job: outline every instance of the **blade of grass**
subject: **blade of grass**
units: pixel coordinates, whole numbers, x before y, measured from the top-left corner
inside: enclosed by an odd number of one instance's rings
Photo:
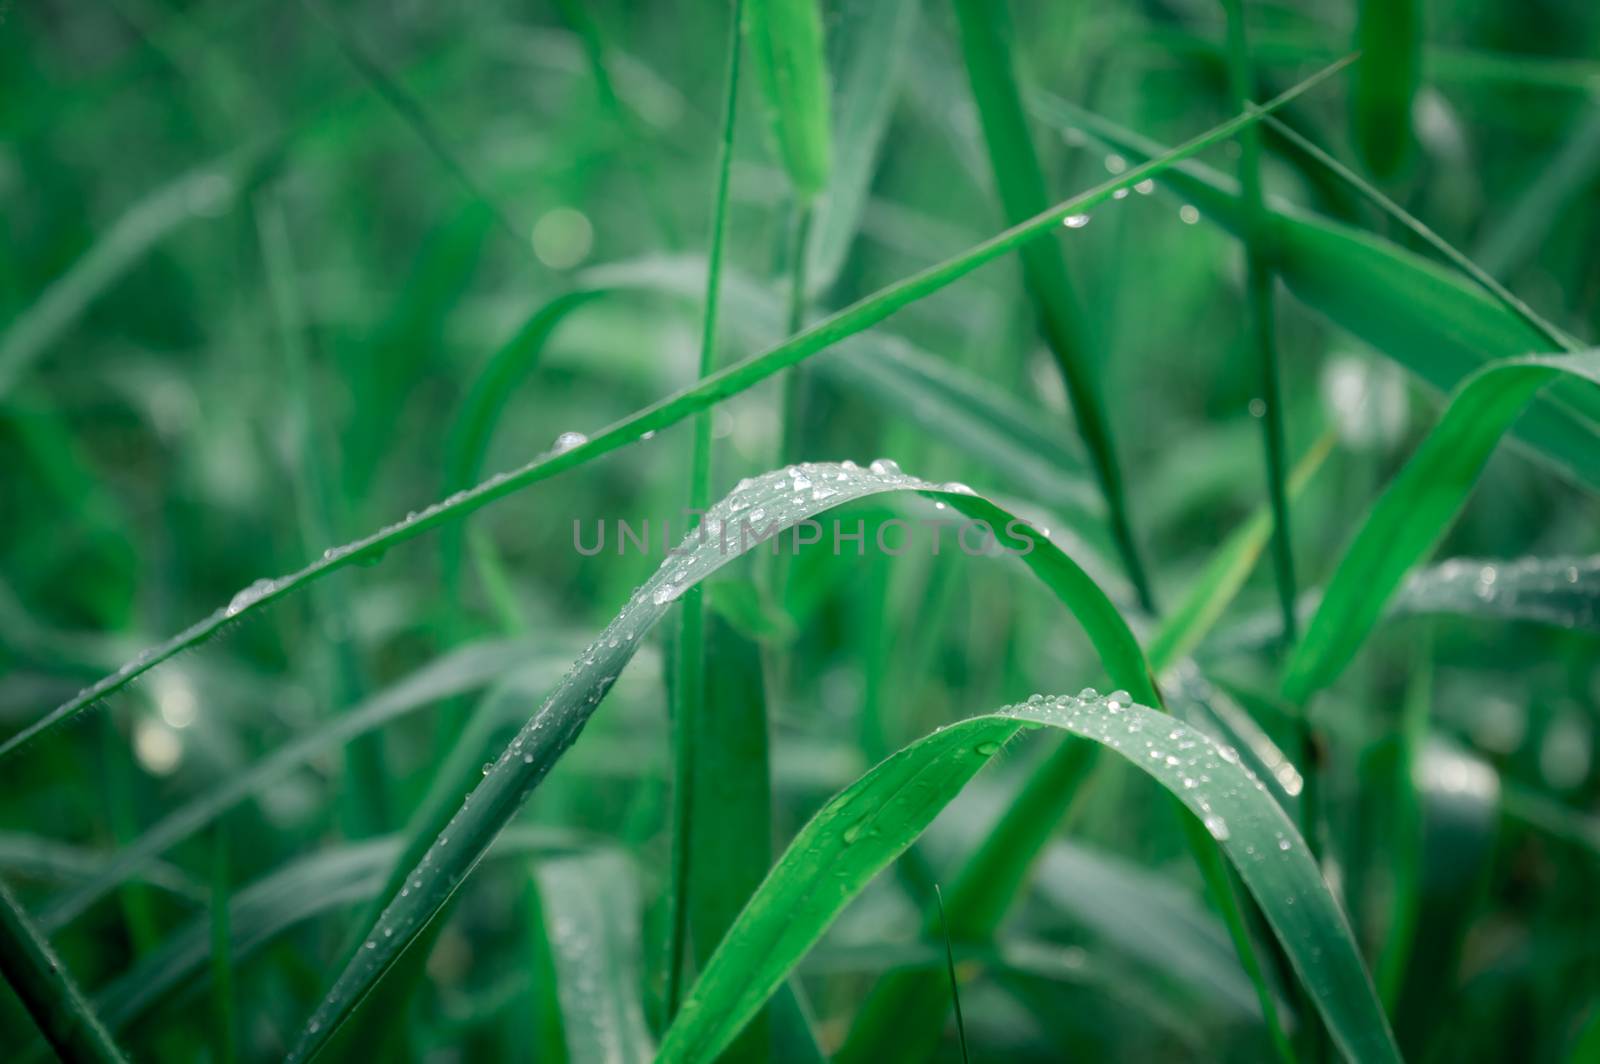
[[[866,208],[882,142],[898,95],[900,74],[918,17],[922,0],[850,0],[842,5],[832,38],[836,42],[830,65],[837,73],[832,167],[826,191],[818,201],[807,250],[809,289],[813,294],[829,288],[842,270]]]
[[[217,819],[229,809],[297,769],[319,753],[338,749],[353,737],[445,699],[470,691],[527,662],[533,648],[525,641],[471,645],[441,656],[402,680],[297,737],[263,759],[225,779],[168,813],[113,857],[93,878],[53,900],[41,915],[44,927],[55,930],[76,918],[118,884],[148,866],[155,857]],[[553,680],[559,668],[559,657],[545,658],[546,678]]]
[[[705,633],[705,683],[700,706],[683,706],[688,741],[698,746],[691,770],[695,774],[689,790],[694,804],[685,827],[689,834],[690,867],[699,872],[686,883],[683,904],[687,912],[696,969],[701,968],[771,866],[773,815],[768,753],[768,723],[760,650],[713,611],[709,613]],[[729,1060],[762,1060],[770,1056],[770,1037],[765,1019],[760,1017],[730,1051]]]
[[[634,869],[626,856],[616,851],[601,851],[540,861],[535,867],[545,930],[552,954],[568,1059],[577,1062],[641,1062],[651,1059],[655,1050],[647,1028],[639,992],[638,962],[640,945],[639,902]]]
[[[37,1027],[61,1059],[69,1064],[81,1062],[120,1062],[127,1060],[45,937],[7,885],[0,880],[0,973],[26,1008]]]
[[[1549,326],[1529,321],[1529,311],[1515,302],[1501,306],[1502,288],[1489,297],[1423,259],[1374,236],[1275,203],[1270,206],[1274,266],[1293,292],[1303,301],[1440,390],[1449,391],[1493,359],[1576,345]],[[1520,418],[1515,430],[1522,440],[1579,484],[1600,490],[1600,466],[1592,461],[1596,422],[1600,422],[1600,396],[1575,385],[1557,386]],[[1196,163],[1163,171],[1162,182],[1198,206],[1203,215],[1238,233],[1242,223],[1238,195],[1230,180]],[[1038,108],[1053,122],[1081,129],[1136,159],[1161,151],[1160,145],[1062,101],[1038,96]]]
[[[1236,753],[1159,711],[1088,693],[1080,698],[1042,698],[948,726],[898,752],[827,803],[797,836],[712,958],[661,1042],[660,1061],[709,1060],[730,1040],[851,899],[912,842],[1009,739],[1024,730],[1051,727],[1091,741],[1126,758],[1174,794],[1219,843],[1262,908],[1337,1043],[1353,1060],[1400,1060],[1349,925],[1291,821],[1238,762]]]
[[[1351,99],[1353,139],[1369,170],[1380,179],[1392,179],[1400,173],[1413,151],[1411,117],[1422,68],[1422,13],[1420,0],[1360,0],[1357,7],[1354,49],[1364,56],[1353,72]]]
[[[514,223],[507,211],[476,178],[447,144],[421,102],[385,69],[383,63],[362,44],[343,16],[335,13],[318,0],[301,0],[302,5],[328,32],[334,44],[359,75],[414,133],[430,152],[472,198],[489,211],[498,226],[520,250],[532,257],[533,250],[524,230]]]
[[[198,168],[159,188],[129,208],[102,236],[35,300],[11,322],[0,339],[0,401],[10,393],[25,372],[50,346],[59,341],[99,296],[121,279],[153,246],[189,221],[221,214],[230,208],[252,164],[227,159]]]
[[[1467,380],[1452,396],[1439,421],[1374,504],[1328,582],[1320,604],[1299,646],[1284,669],[1283,692],[1290,701],[1301,705],[1312,694],[1333,682],[1370,633],[1407,572],[1435,547],[1460,510],[1498,441],[1539,391],[1565,375],[1600,386],[1600,350],[1574,355],[1509,359],[1491,364]],[[1495,571],[1488,568],[1484,581],[1491,596]]]
[[[678,630],[676,664],[671,683],[672,707],[673,781],[671,831],[672,849],[667,901],[668,917],[666,1016],[669,1021],[678,1006],[696,900],[695,895],[699,800],[696,791],[702,780],[704,766],[699,747],[703,734],[715,745],[716,733],[703,733],[708,685],[705,606],[699,587],[687,591]],[[703,380],[716,369],[721,271],[726,237],[730,179],[735,136],[742,50],[741,33],[744,0],[733,0],[724,79],[723,110],[704,293],[697,379]],[[704,512],[711,503],[713,445],[711,416],[703,411],[694,417],[688,502],[690,512]],[[726,748],[712,748],[707,755],[720,771],[729,768]]]
[[[402,891],[395,895],[302,1033],[291,1060],[306,1060],[320,1051],[406,948],[424,931],[481,857],[485,848],[572,743],[651,627],[685,591],[740,555],[813,515],[855,500],[890,492],[914,492],[939,499],[970,518],[986,520],[1000,543],[1016,550],[1019,558],[1071,609],[1112,674],[1142,677],[1143,661],[1136,642],[1112,604],[1074,562],[1047,539],[1028,530],[1003,508],[956,485],[944,486],[906,476],[884,462],[870,470],[818,463],[776,471],[735,492],[711,509],[697,532],[634,595],[497,760],[419,862]]]
[[[809,206],[828,184],[831,166],[830,99],[821,18],[816,0],[743,0],[744,35],[751,52],[750,59],[761,93],[770,130],[799,203]]]
[[[1104,496],[1119,554],[1143,610],[1155,611],[1153,593],[1134,536],[1109,416],[1085,335],[1081,307],[1060,246],[1052,242],[1036,242],[1020,248],[1024,277],[1042,335],[1054,356],[1072,406],[1074,417]],[[980,118],[993,176],[1007,222],[1015,224],[1038,213],[1050,201],[1012,70],[1012,62],[1002,23],[1005,7],[980,0],[954,0],[967,73]]]
[[[1390,613],[1431,614],[1526,620],[1576,631],[1600,631],[1600,555],[1535,557],[1508,560],[1456,558],[1414,573],[1395,596]],[[1496,577],[1486,589],[1483,575],[1487,569]]]
[[[348,565],[378,560],[392,547],[534,484],[586,463],[722,401],[848,337],[862,331],[1060,225],[1065,218],[1111,200],[1115,192],[1153,176],[1228,137],[1342,70],[1351,60],[1344,59],[1311,76],[1252,113],[1227,120],[1162,157],[1137,166],[951,258],[893,284],[821,320],[799,334],[724,369],[617,422],[580,445],[546,455],[436,503],[415,515],[324,553],[322,558],[287,576],[259,581],[237,594],[231,602],[161,644],[156,645],[0,743],[1,760],[170,658],[209,639],[223,628]]]
[[[1522,266],[1540,247],[1553,223],[1562,217],[1565,207],[1588,186],[1600,168],[1600,106],[1592,102],[1577,121],[1554,158],[1538,168],[1528,188],[1506,212],[1493,214],[1486,222],[1486,234],[1474,246],[1474,255],[1491,274],[1506,274]]]
[[[934,889],[940,916],[940,923],[943,934],[946,953],[946,966],[963,1064],[970,1064],[970,1060],[964,1018],[961,1010],[959,984],[955,963],[954,952],[949,933],[948,924],[945,918],[942,891],[936,882]]]
[[[1267,489],[1273,517],[1272,542],[1275,580],[1283,622],[1284,646],[1292,646],[1297,637],[1294,606],[1297,590],[1286,484],[1288,474],[1273,296],[1276,279],[1268,256],[1261,170],[1261,144],[1258,128],[1241,132],[1240,180],[1246,260],[1246,286],[1250,343],[1256,361],[1259,397],[1264,407],[1261,419],[1267,476]],[[1233,106],[1248,110],[1253,88],[1242,0],[1226,0],[1229,80]],[[1310,735],[1302,735],[1302,760],[1310,752]],[[1363,67],[1358,62],[1356,77]]]

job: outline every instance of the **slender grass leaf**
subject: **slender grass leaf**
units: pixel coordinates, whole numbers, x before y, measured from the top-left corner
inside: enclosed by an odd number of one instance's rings
[[[1600,106],[1592,102],[1579,117],[1554,158],[1537,169],[1530,184],[1508,211],[1496,213],[1486,220],[1486,235],[1475,245],[1474,256],[1490,274],[1506,275],[1523,265],[1539,248],[1548,234],[1550,226],[1561,217],[1566,206],[1588,186],[1600,169]]]
[[[669,1018],[678,1005],[687,953],[690,928],[699,899],[693,896],[700,884],[713,877],[696,876],[702,810],[697,790],[706,779],[700,750],[702,717],[707,708],[709,667],[706,654],[706,616],[700,588],[689,589],[678,625],[674,670],[669,679],[674,762],[671,825],[672,852],[668,894],[668,931],[666,1012]],[[743,0],[735,0],[727,49],[722,129],[702,309],[698,377],[701,381],[714,370],[717,360],[720,297],[742,52],[740,41]],[[711,415],[703,411],[694,418],[687,509],[699,513],[710,504],[713,449]],[[719,756],[714,733],[705,740],[714,745],[709,752],[719,771],[745,772],[745,767]],[[762,782],[765,787],[765,760],[763,744]]]
[[[1359,0],[1354,45],[1364,56],[1353,72],[1351,100],[1353,139],[1369,170],[1382,179],[1397,176],[1413,152],[1411,117],[1422,69],[1422,6],[1419,0]]]
[[[228,914],[229,946],[236,967],[287,930],[310,919],[375,898],[384,884],[384,873],[403,850],[399,836],[367,840],[320,852],[280,867],[231,895]],[[208,960],[212,949],[210,917],[200,917],[181,926],[133,968],[115,978],[94,995],[95,1004],[112,1030],[123,1030],[147,1015],[208,985]],[[564,853],[589,843],[581,834],[546,828],[512,827],[503,834],[491,856],[496,859],[525,858],[531,853]]]
[[[831,67],[837,74],[832,171],[825,194],[817,202],[809,241],[807,274],[811,291],[820,292],[831,286],[841,270],[861,224],[883,140],[898,94],[900,76],[923,0],[845,0],[833,33]]]
[[[77,321],[99,296],[109,289],[166,236],[192,220],[219,215],[230,208],[249,167],[225,161],[183,175],[132,206],[60,277],[9,324],[0,340],[0,400],[12,390],[23,373]]]
[[[318,754],[339,748],[350,739],[447,698],[467,692],[527,663],[531,647],[522,640],[471,645],[434,660],[412,675],[290,741],[270,755],[173,810],[122,849],[92,878],[53,901],[41,916],[46,928],[60,928],[83,913],[90,905],[143,868],[159,854],[208,825],[232,807],[293,772]],[[551,658],[546,675],[553,680],[560,666]]]
[[[229,625],[346,566],[380,559],[393,546],[467,515],[503,497],[614,451],[741,392],[850,336],[863,331],[1058,226],[1067,217],[1111,200],[1116,192],[1155,175],[1230,136],[1342,70],[1351,61],[1347,58],[1328,66],[1251,113],[1231,118],[1160,158],[1136,166],[945,261],[895,283],[827,317],[777,345],[742,360],[619,421],[580,444],[551,452],[517,469],[500,474],[356,541],[334,548],[296,572],[274,579],[263,579],[240,591],[229,603],[132,660],[0,743],[2,759],[170,658],[210,638]]]
[[[230,919],[231,891],[226,831],[219,829],[214,846],[212,890],[210,899],[211,967],[213,994],[213,1021],[218,1029],[215,1038],[215,1054],[218,1061],[230,1064],[238,1059],[237,1012],[235,1004],[234,975],[236,959],[233,954]]]
[[[1571,630],[1600,631],[1600,555],[1531,557],[1510,560],[1457,558],[1414,572],[1395,596],[1390,613],[1443,614],[1532,621]]]
[[[93,879],[112,857],[109,853],[29,834],[0,831],[0,871],[7,875],[65,883],[81,882]],[[204,904],[206,889],[175,865],[153,860],[136,877],[139,881],[169,894],[175,899],[188,904]]]
[[[816,0],[744,0],[744,34],[750,50],[750,59],[764,102],[769,127],[799,201],[811,203],[828,183],[831,163],[830,95],[820,12]]]
[[[0,973],[26,1008],[37,1027],[62,1060],[70,1064],[81,1062],[120,1062],[126,1059],[47,939],[6,884],[0,880]]]
[[[901,854],[1007,741],[1025,729],[1052,727],[1092,741],[1123,756],[1175,795],[1218,841],[1263,910],[1340,1048],[1354,1061],[1400,1060],[1348,923],[1292,823],[1232,751],[1161,712],[1088,692],[1085,697],[1040,699],[948,726],[902,749],[834,798],[801,830],[705,969],[661,1043],[660,1061],[713,1059],[866,883]]]
[[[1429,262],[1378,237],[1311,216],[1283,203],[1270,203],[1269,229],[1274,266],[1298,298],[1442,391],[1449,391],[1493,360],[1551,348],[1549,341],[1518,313]],[[1600,490],[1600,464],[1592,461],[1600,410],[1600,394],[1567,382],[1538,399],[1517,422],[1515,434],[1578,483]],[[1202,214],[1238,234],[1243,217],[1235,185],[1226,178],[1200,165],[1164,170],[1163,183],[1199,207]],[[1037,97],[1040,112],[1055,123],[1080,129],[1115,146],[1122,153],[1136,159],[1162,150],[1160,145],[1061,101]]]
[[[1262,438],[1266,469],[1267,492],[1271,508],[1275,587],[1278,593],[1286,643],[1293,643],[1297,634],[1294,607],[1297,588],[1286,482],[1289,476],[1277,342],[1274,296],[1276,286],[1269,253],[1262,183],[1260,130],[1254,127],[1241,133],[1239,167],[1245,247],[1245,281],[1249,343],[1256,363],[1256,398],[1262,405]],[[1242,0],[1227,0],[1228,71],[1233,105],[1246,110],[1254,93]]]
[[[1104,496],[1119,554],[1144,610],[1153,611],[1153,596],[1133,533],[1109,415],[1084,329],[1082,310],[1059,244],[1038,241],[1019,249],[1025,281],[1041,333],[1054,356],[1063,379],[1077,425]],[[1013,225],[1037,214],[1050,200],[1012,71],[1012,63],[1003,28],[1004,7],[981,0],[956,0],[955,7],[966,69],[979,114],[994,180],[1007,222]]]
[[[627,857],[613,850],[542,860],[535,867],[546,936],[552,951],[567,1052],[573,1064],[625,1064],[650,1060],[654,1052],[639,994],[638,962],[640,950],[639,899],[634,880],[635,872]]]
[[[1468,379],[1453,395],[1440,420],[1374,504],[1332,576],[1304,638],[1285,667],[1284,693],[1291,701],[1300,702],[1335,679],[1363,643],[1408,571],[1438,543],[1460,510],[1494,448],[1536,393],[1564,375],[1600,386],[1600,350],[1577,355],[1510,359],[1492,364]],[[1490,568],[1485,581],[1492,584],[1497,574]]]
[[[635,594],[491,767],[407,879],[310,1020],[290,1059],[305,1060],[317,1053],[450,898],[494,838],[576,738],[650,628],[685,591],[737,557],[818,513],[856,500],[890,492],[914,492],[939,499],[970,518],[986,522],[997,542],[1017,556],[1071,609],[1111,674],[1138,680],[1139,690],[1151,690],[1137,643],[1113,604],[1068,556],[1002,508],[959,485],[941,485],[904,475],[891,462],[879,461],[870,470],[823,463],[787,467],[748,482],[709,510],[698,531]]]
[[[684,900],[696,967],[703,965],[769,869],[772,858],[773,810],[768,756],[769,728],[760,650],[713,611],[707,617],[705,656],[706,681],[699,706],[679,704],[675,711],[685,714],[687,740],[697,746],[688,793],[693,806],[688,821],[689,868],[699,870],[688,882]],[[735,1060],[765,1058],[769,1039],[766,1024],[758,1020],[735,1050]]]

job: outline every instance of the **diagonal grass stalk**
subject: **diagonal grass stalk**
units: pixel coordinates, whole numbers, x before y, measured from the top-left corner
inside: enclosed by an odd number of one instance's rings
[[[694,866],[696,757],[702,734],[715,743],[715,734],[703,727],[707,695],[706,614],[701,588],[687,591],[679,625],[672,705],[673,781],[671,839],[672,850],[668,900],[668,920],[666,1013],[668,1020],[676,1013],[687,956]],[[697,379],[704,380],[716,369],[719,306],[742,51],[741,35],[743,0],[734,0],[728,39],[722,115],[703,306]],[[713,449],[711,416],[705,411],[694,416],[688,510],[702,513],[710,506]]]
[[[725,400],[855,334],[859,333],[1061,225],[1065,218],[1111,200],[1115,193],[1154,176],[1235,134],[1340,72],[1353,60],[1348,57],[1328,66],[1249,114],[1241,114],[1223,122],[1160,157],[1146,161],[948,259],[886,287],[830,315],[791,338],[711,374],[702,381],[625,417],[578,445],[539,457],[519,468],[494,477],[356,541],[328,550],[321,558],[286,576],[263,580],[241,591],[230,603],[145,652],[0,743],[2,759],[176,655],[206,641],[221,630],[313,582],[353,564],[376,562],[392,547],[469,514],[530,485],[578,467]]]

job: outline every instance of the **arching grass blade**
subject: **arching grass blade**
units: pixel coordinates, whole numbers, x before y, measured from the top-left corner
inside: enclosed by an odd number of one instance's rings
[[[1124,757],[1175,795],[1217,840],[1263,910],[1340,1048],[1354,1061],[1399,1061],[1399,1056],[1348,923],[1289,818],[1238,761],[1238,754],[1158,711],[1089,693],[1079,698],[1043,698],[951,725],[902,749],[831,800],[799,833],[714,955],[661,1044],[660,1061],[713,1059],[869,880],[902,853],[1005,743],[1024,730],[1051,727],[1091,741]]]
[[[1304,638],[1285,668],[1283,692],[1292,702],[1301,702],[1334,680],[1364,642],[1407,572],[1438,543],[1460,510],[1494,448],[1536,393],[1565,375],[1600,386],[1600,350],[1576,355],[1511,359],[1492,364],[1469,378],[1451,398],[1440,420],[1373,506],[1329,581]],[[1496,573],[1488,568],[1483,581],[1492,585]]]

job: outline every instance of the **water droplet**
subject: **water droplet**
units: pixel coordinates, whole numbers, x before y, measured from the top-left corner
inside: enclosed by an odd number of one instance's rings
[[[871,462],[869,468],[871,472],[880,476],[897,476],[902,474],[900,466],[893,459],[879,458]]]
[[[1197,208],[1189,204],[1184,204],[1179,211],[1179,216],[1181,221],[1186,224],[1192,225],[1197,224],[1200,219],[1200,214]]]
[[[1278,839],[1278,847],[1280,851],[1286,852],[1292,849],[1292,843],[1287,837]]]
[[[588,442],[588,438],[585,434],[574,431],[568,431],[560,434],[555,441],[552,450],[554,454],[562,454]]]
[[[1149,195],[1153,193],[1155,189],[1155,181],[1149,177],[1138,182],[1133,186],[1135,191],[1142,195]]]
[[[1204,825],[1210,834],[1218,841],[1226,841],[1230,836],[1229,827],[1223,818],[1212,813],[1204,818]]]
[[[999,751],[1000,747],[999,743],[995,741],[986,741],[979,744],[975,747],[975,751],[978,755],[986,757],[991,756]]]
[[[1065,217],[1062,224],[1067,228],[1076,229],[1080,229],[1088,225],[1091,217],[1085,213],[1076,213]]]
[[[1119,154],[1113,153],[1105,157],[1104,164],[1108,172],[1115,174],[1120,174],[1126,171],[1127,167],[1127,160]]]

